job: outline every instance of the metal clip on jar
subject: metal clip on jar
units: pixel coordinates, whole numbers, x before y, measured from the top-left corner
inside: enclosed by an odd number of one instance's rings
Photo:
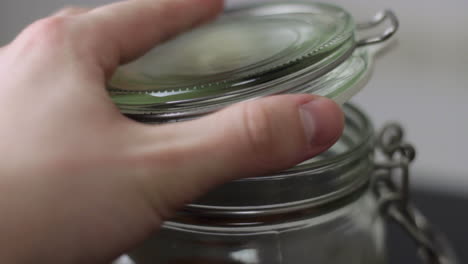
[[[309,263],[332,264],[350,264],[385,263],[384,219],[392,220],[401,225],[415,241],[424,263],[439,264],[455,264],[455,259],[444,239],[433,231],[419,212],[411,205],[409,197],[409,166],[415,155],[414,149],[403,141],[403,132],[399,126],[390,125],[377,137],[368,118],[354,106],[345,103],[346,127],[343,136],[331,149],[315,158],[274,175],[233,181],[220,187],[194,203],[188,205],[174,218],[166,222],[160,231],[140,247],[129,253],[129,257],[135,264],[174,263],[304,264]],[[327,4],[286,2],[254,5],[229,11],[215,22],[192,31],[156,48],[140,59],[119,69],[109,84],[109,93],[124,114],[139,121],[152,123],[177,122],[205,115],[237,102],[282,93],[310,93],[329,97],[340,103],[346,102],[366,84],[371,71],[373,58],[398,29],[398,20],[392,11],[381,12],[369,23],[355,24],[351,15],[340,7]],[[384,23],[389,25],[382,34],[361,39],[356,36],[360,31],[382,27]],[[386,157],[382,162],[376,157]]]

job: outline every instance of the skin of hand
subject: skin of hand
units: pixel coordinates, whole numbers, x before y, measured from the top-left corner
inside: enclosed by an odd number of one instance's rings
[[[343,115],[339,107],[331,100],[311,95],[281,95],[238,104],[197,120],[165,125],[149,125],[135,122],[124,117],[110,99],[104,86],[117,66],[136,58],[158,43],[194,26],[214,18],[224,7],[221,0],[130,0],[92,9],[66,9],[30,25],[10,44],[0,49],[0,119],[2,123],[0,131],[0,148],[4,154],[0,160],[0,263],[108,263],[158,230],[162,222],[173,215],[180,207],[220,184],[235,179],[262,175],[290,167],[327,149],[340,137],[343,127]]]

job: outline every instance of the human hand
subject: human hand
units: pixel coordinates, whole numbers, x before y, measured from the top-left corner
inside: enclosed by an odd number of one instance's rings
[[[107,263],[145,239],[179,208],[217,185],[236,178],[261,175],[290,167],[327,149],[339,138],[343,127],[343,116],[338,106],[330,100],[310,95],[281,95],[239,104],[198,120],[174,124],[152,126],[134,122],[122,116],[107,94],[105,84],[118,65],[136,58],[155,45],[186,29],[211,19],[222,9],[222,0],[131,0],[90,10],[82,9],[68,9],[35,23],[24,30],[13,42],[0,50],[0,119],[2,123],[0,131],[0,148],[4,154],[0,162],[0,258],[2,263]]]

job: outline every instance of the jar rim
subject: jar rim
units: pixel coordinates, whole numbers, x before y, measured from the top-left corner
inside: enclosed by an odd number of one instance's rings
[[[229,215],[271,214],[275,212],[293,210],[306,207],[313,207],[332,202],[353,194],[368,184],[373,165],[374,131],[371,121],[359,108],[347,103],[344,107],[347,123],[344,134],[337,144],[318,158],[310,162],[275,174],[252,178],[246,178],[230,182],[214,190],[195,202],[186,206],[186,210],[202,214]]]
[[[318,160],[313,162],[297,165],[287,170],[268,176],[263,176],[252,178],[239,179],[238,181],[252,181],[266,179],[274,179],[278,177],[290,176],[294,176],[317,171],[322,170],[327,167],[332,165],[335,166],[343,162],[347,162],[351,159],[355,159],[360,157],[366,153],[367,144],[371,143],[374,136],[374,129],[372,123],[366,114],[355,105],[348,103],[344,105],[344,110],[351,111],[355,114],[358,115],[362,122],[364,135],[359,140],[359,142],[355,143],[351,148],[332,157]]]

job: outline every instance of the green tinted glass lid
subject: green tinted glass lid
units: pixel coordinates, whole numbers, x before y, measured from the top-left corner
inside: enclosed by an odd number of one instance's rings
[[[287,92],[297,86],[323,77],[352,56],[357,44],[354,36],[355,26],[351,15],[341,8],[329,4],[311,3],[287,3],[256,5],[229,11],[214,22],[191,31],[153,49],[139,59],[118,69],[109,84],[109,91],[113,100],[125,114],[150,115],[157,113],[168,115],[186,112],[208,112],[232,103],[239,101],[272,94]]]

